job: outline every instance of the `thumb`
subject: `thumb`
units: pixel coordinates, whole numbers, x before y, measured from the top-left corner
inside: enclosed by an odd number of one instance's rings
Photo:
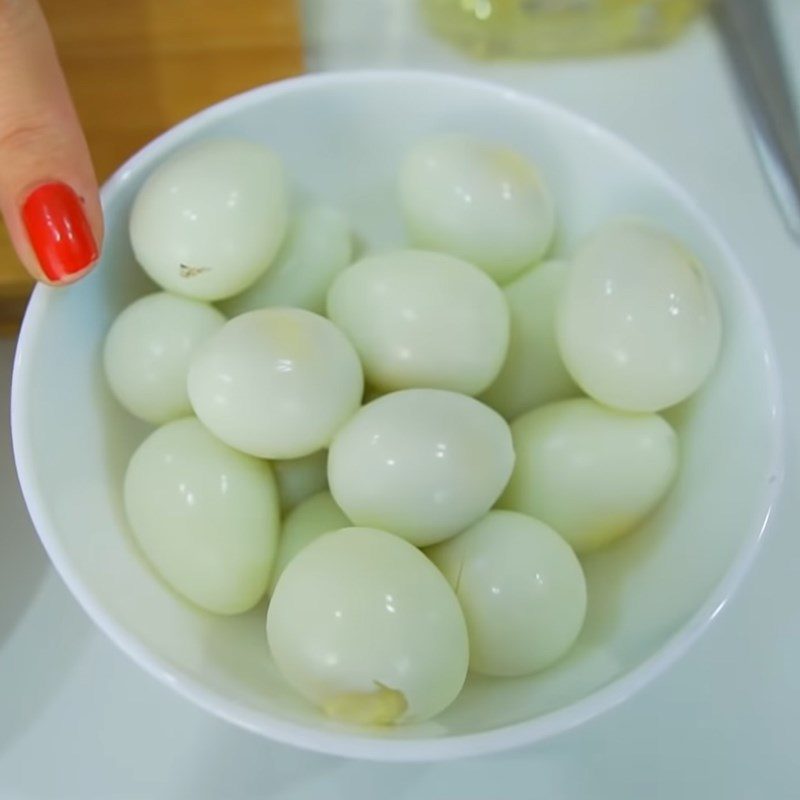
[[[87,146],[68,92],[45,20],[36,0],[0,0],[0,208],[16,251],[24,265],[35,278],[53,284],[69,283],[85,274],[97,259],[102,236],[102,215],[95,178]]]

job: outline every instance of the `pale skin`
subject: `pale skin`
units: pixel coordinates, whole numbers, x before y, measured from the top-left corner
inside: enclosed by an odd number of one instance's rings
[[[56,279],[47,276],[31,243],[31,237],[23,219],[22,208],[36,188],[55,182],[66,185],[77,195],[99,252],[103,233],[103,222],[97,183],[86,142],[67,87],[44,16],[36,0],[0,0],[0,209],[15,249],[23,265],[35,279],[47,283],[66,284],[83,277],[94,265],[96,258],[89,259],[80,269]]]

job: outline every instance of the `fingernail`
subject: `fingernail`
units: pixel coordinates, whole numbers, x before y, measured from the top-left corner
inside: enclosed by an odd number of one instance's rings
[[[44,274],[50,280],[57,283],[65,282],[84,270],[98,258],[98,249],[80,199],[70,187],[60,182],[50,182],[39,186],[30,193],[22,206],[22,218],[32,246]]]

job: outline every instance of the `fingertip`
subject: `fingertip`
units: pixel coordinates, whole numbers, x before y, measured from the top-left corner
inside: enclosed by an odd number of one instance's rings
[[[51,285],[71,284],[85,276],[97,264],[103,239],[103,218],[97,184],[87,146],[64,79],[46,23],[37,2],[8,3],[0,0],[0,174],[0,211],[6,222],[13,245],[23,265],[35,280]]]
[[[42,277],[51,285],[66,285],[74,282],[84,276],[99,259],[100,249],[82,200],[70,186],[60,181],[49,181],[38,185],[27,194],[21,206],[21,218],[28,241]]]

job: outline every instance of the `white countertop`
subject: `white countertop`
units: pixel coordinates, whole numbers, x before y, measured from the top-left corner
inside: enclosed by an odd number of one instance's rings
[[[709,212],[741,256],[768,314],[783,370],[790,442],[787,483],[757,562],[742,588],[687,657],[630,702],[575,731],[536,747],[504,755],[449,764],[415,766],[366,764],[307,754],[262,740],[209,717],[137,669],[93,627],[50,568],[27,517],[16,483],[6,422],[0,428],[0,799],[105,800],[136,798],[185,800],[335,800],[447,800],[546,799],[683,800],[793,800],[800,796],[800,774],[795,766],[800,748],[800,494],[794,491],[798,478],[800,379],[796,342],[799,338],[800,248],[789,239],[765,185],[744,130],[711,28],[702,23],[676,45],[661,52],[600,61],[499,64],[473,64],[421,32],[407,0],[305,0],[309,68],[320,69],[407,65],[482,75],[560,102],[623,135],[667,167]],[[800,38],[800,2],[783,0],[775,3],[786,41]],[[0,340],[0,413],[6,421],[13,342]],[[800,87],[800,48],[792,47],[792,72]],[[734,430],[730,452],[738,453]]]

